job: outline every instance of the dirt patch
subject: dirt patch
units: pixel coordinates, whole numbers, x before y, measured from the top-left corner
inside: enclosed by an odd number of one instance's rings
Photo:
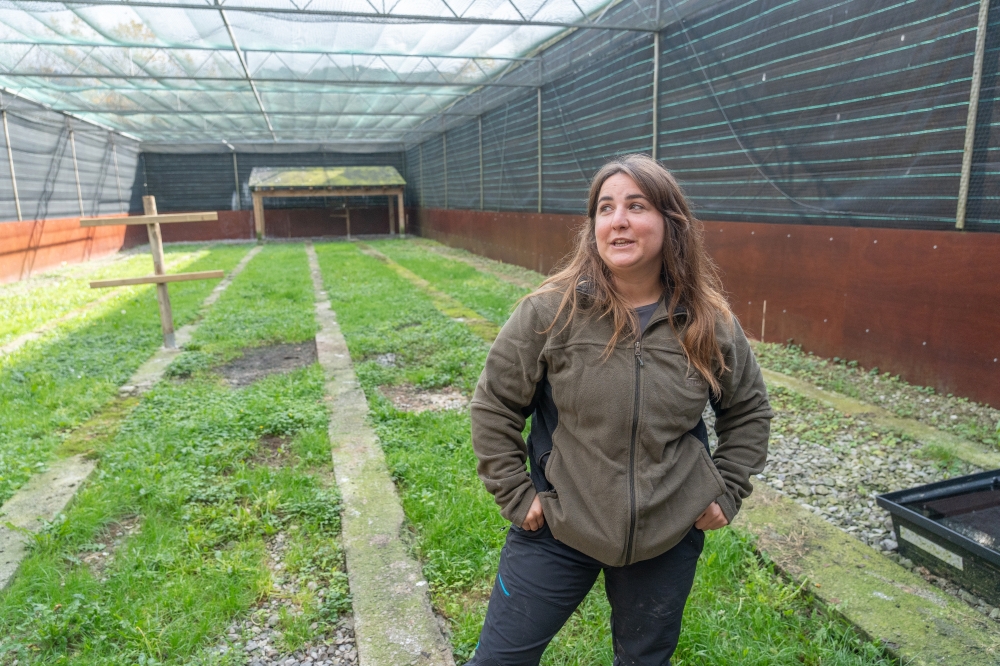
[[[103,574],[111,562],[118,547],[128,538],[139,532],[142,522],[142,516],[128,516],[107,526],[89,548],[90,552],[80,557],[80,561],[89,568],[97,579],[105,580]]]
[[[438,411],[456,409],[465,409],[468,404],[468,399],[458,391],[451,387],[433,390],[420,389],[409,385],[400,385],[396,386],[381,386],[379,390],[398,410],[416,413],[427,411]]]
[[[288,447],[290,441],[288,438],[276,436],[268,436],[259,440],[257,452],[250,458],[250,464],[256,466],[281,467],[288,466],[291,458],[292,454]]]
[[[317,353],[315,339],[306,342],[293,344],[281,344],[243,349],[243,355],[219,368],[217,372],[233,387],[244,387],[268,375],[285,373],[314,364],[317,360]]]

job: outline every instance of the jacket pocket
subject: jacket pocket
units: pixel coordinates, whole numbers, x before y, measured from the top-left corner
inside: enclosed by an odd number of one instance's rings
[[[719,495],[729,492],[725,482],[714,463],[709,453],[701,442],[691,434],[690,436],[695,442],[700,456],[702,460],[710,469],[712,475],[719,487],[720,490]]]

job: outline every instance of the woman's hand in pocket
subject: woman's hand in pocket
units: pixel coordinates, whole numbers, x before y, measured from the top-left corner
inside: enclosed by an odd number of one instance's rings
[[[697,519],[694,525],[695,528],[705,531],[719,529],[729,524],[719,504],[713,501],[709,506]]]
[[[539,496],[537,494],[533,500],[525,519],[521,526],[523,530],[533,531],[537,530],[544,526],[545,522],[542,507]]]

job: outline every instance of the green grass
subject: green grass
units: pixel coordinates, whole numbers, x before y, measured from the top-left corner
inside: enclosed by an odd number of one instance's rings
[[[378,261],[363,255],[347,243],[317,246],[326,286],[372,410],[372,418],[400,493],[406,515],[415,536],[414,549],[422,560],[435,605],[451,622],[453,649],[460,663],[471,655],[478,636],[507,525],[476,475],[468,414],[463,411],[414,414],[397,411],[377,390],[378,385],[408,383],[429,387],[452,385],[469,394],[485,360],[486,344],[434,309],[430,299]],[[752,539],[734,529],[710,533],[685,616],[685,626],[674,664],[889,664],[882,651],[818,609],[809,594],[783,581],[754,551]],[[381,242],[377,248],[475,311],[501,324],[521,291],[499,280],[474,272],[465,264],[401,243]],[[598,584],[548,649],[542,662],[548,666],[610,664],[612,659],[607,602]],[[385,367],[377,361],[389,353],[396,354],[396,366]]]
[[[125,255],[115,260],[99,260],[92,265],[65,267],[23,281],[0,286],[0,311],[5,312],[0,322],[0,345],[107,295],[109,289],[90,289],[89,280],[131,277],[152,273],[152,261],[148,252]],[[165,258],[169,271],[181,270],[207,254],[203,246],[182,245],[165,247]],[[143,287],[120,288],[111,302],[103,306],[109,312],[116,304],[142,291]]]
[[[280,531],[286,535],[285,571],[330,589],[324,602],[306,588],[294,593],[304,612],[298,617],[283,613],[280,626],[287,650],[295,650],[310,636],[312,622],[325,627],[350,607],[338,538],[340,501],[332,480],[322,373],[317,365],[263,379],[241,390],[229,389],[205,364],[186,381],[165,380],[140,400],[113,434],[94,442],[100,466],[68,511],[36,539],[35,547],[9,590],[0,599],[0,663],[75,664],[229,664],[238,662],[212,649],[231,621],[246,614],[273,591],[274,578],[266,563],[266,540]],[[208,315],[194,339],[220,355],[215,360],[245,345],[300,341],[314,332],[312,290],[302,246],[267,248],[232,285]],[[100,576],[83,561],[114,522],[137,517],[141,522],[140,532],[124,541]],[[263,464],[258,457],[261,437],[282,437],[289,454],[283,464]]]
[[[371,245],[397,262],[430,282],[439,289],[472,309],[493,323],[502,326],[510,316],[513,304],[530,291],[480,272],[467,264],[428,251],[420,245],[403,241],[386,240],[370,242]]]
[[[151,286],[144,286],[114,305],[114,309],[91,313],[79,321],[68,322],[46,338],[28,344],[5,359],[0,369],[0,501],[4,501],[35,472],[44,467],[67,434],[92,417],[113,398],[135,370],[163,343],[155,294]],[[216,280],[182,282],[170,288],[175,323],[178,327],[194,318],[202,301],[217,284]],[[230,270],[249,249],[237,246],[218,246],[187,267],[193,270],[216,268]]]

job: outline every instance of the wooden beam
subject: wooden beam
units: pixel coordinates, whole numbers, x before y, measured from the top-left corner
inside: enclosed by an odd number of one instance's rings
[[[398,219],[397,229],[400,235],[405,235],[406,231],[405,212],[403,196],[402,192],[397,193]]]
[[[308,197],[343,197],[366,196],[382,196],[393,195],[403,192],[404,187],[387,187],[383,188],[346,188],[342,189],[332,188],[317,188],[312,190],[288,189],[253,190],[254,196],[267,197],[297,198]]]
[[[109,226],[120,225],[139,225],[214,221],[218,219],[218,212],[200,212],[192,213],[134,216],[124,217],[81,218],[79,224],[83,227]]]
[[[389,195],[388,200],[388,207],[389,227],[389,231],[390,235],[395,234],[394,227],[395,218],[394,211],[394,197]]]
[[[164,275],[151,275],[133,278],[124,278],[93,281],[89,283],[91,288],[102,288],[149,284],[155,284],[162,285],[168,283],[206,279],[218,279],[224,277],[224,271],[220,270],[205,271]]]
[[[165,347],[171,349],[176,348],[171,305],[167,285],[160,282],[157,286],[157,297]],[[163,254],[162,241],[159,224],[155,222],[146,223],[155,276],[165,276],[165,262]],[[143,196],[144,217],[158,218],[155,196]]]
[[[263,203],[263,197],[261,193],[254,191],[252,195],[253,210],[255,227],[255,233],[258,240],[263,240],[265,235],[265,219]]]

